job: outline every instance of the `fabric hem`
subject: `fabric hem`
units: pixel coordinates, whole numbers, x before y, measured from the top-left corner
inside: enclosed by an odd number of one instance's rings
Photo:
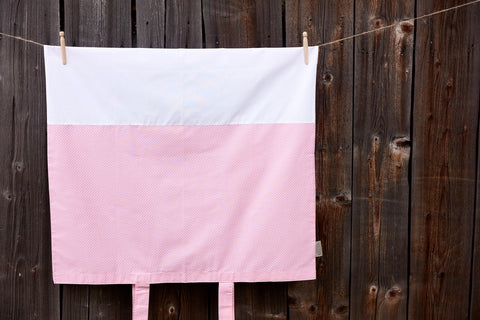
[[[86,274],[78,273],[70,274],[54,274],[53,278],[54,283],[73,284],[125,284],[144,283],[148,284],[157,283],[173,283],[216,282],[275,282],[312,280],[316,279],[315,267],[313,271],[289,272],[270,272],[260,273],[256,272],[236,273],[191,273],[187,274],[183,273],[172,273],[140,274]]]

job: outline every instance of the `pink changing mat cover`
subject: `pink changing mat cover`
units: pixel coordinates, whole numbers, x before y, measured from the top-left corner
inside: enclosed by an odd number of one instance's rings
[[[288,281],[315,279],[315,184],[314,164],[316,67],[318,47],[309,48],[310,65],[304,63],[302,48],[218,49],[169,49],[67,48],[67,64],[62,66],[60,47],[45,46],[47,102],[48,165],[51,213],[53,277],[55,283],[84,284],[133,284],[133,320],[147,320],[149,284],[171,282],[219,282],[219,320],[233,319],[233,282]]]

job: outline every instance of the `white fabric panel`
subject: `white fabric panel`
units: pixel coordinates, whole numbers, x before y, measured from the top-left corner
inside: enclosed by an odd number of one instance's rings
[[[311,123],[315,122],[314,97],[318,47],[309,48],[310,65],[304,65],[303,48],[202,49],[153,49],[131,48],[87,48],[67,47],[67,64],[62,66],[59,46],[44,46],[47,82],[48,124],[115,125],[210,125],[272,123]]]

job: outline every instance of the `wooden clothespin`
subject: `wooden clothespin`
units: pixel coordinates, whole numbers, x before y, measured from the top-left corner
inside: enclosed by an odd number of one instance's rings
[[[60,40],[61,49],[62,63],[64,65],[66,65],[66,52],[65,37],[65,33],[62,31],[59,32]]]
[[[303,39],[304,57],[304,61],[307,66],[309,64],[308,49],[308,36],[307,32],[303,32]]]

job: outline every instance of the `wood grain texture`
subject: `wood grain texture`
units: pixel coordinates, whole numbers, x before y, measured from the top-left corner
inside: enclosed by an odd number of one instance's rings
[[[151,284],[150,287],[149,316],[149,320],[178,319],[180,310],[180,298],[181,284]]]
[[[67,46],[106,47],[131,47],[132,43],[131,4],[131,0],[117,0],[113,1],[103,0],[64,0],[65,10],[65,29]]]
[[[136,2],[136,24],[137,46],[145,48],[161,48],[165,46],[165,0],[141,0]]]
[[[203,43],[202,20],[202,5],[201,0],[173,0],[171,1],[167,1],[166,10],[166,37],[166,48],[201,48]]]
[[[211,319],[211,309],[216,307],[216,312],[218,315],[218,306],[211,306],[210,299],[218,294],[218,284],[214,283],[196,283],[192,284],[181,284],[180,303],[180,310],[179,319],[184,320],[194,319],[203,320],[207,320]]]
[[[323,23],[325,16],[326,5],[323,1],[311,0],[285,0],[285,7],[286,45],[290,47],[302,46],[302,34],[305,30],[308,34],[309,46],[318,43],[323,42],[324,34],[322,31]]]
[[[478,119],[479,112],[480,64],[477,47],[480,39],[478,24],[480,16],[480,6],[474,5],[417,22],[415,72],[414,121],[412,200],[410,266],[409,319],[467,319],[469,312],[469,290],[471,279],[472,238],[474,215]],[[417,1],[417,14],[419,15],[456,5],[460,1],[440,0]]]
[[[212,305],[211,300],[218,304],[218,300],[214,299],[218,291],[218,284],[214,283],[199,283],[183,284],[175,283],[173,284],[157,284],[151,285],[149,315],[149,319],[178,319],[182,320],[195,319],[217,319],[218,308],[216,305]]]
[[[414,24],[406,20],[414,16],[414,1],[390,2],[376,1],[360,2],[356,1],[356,10],[355,32],[358,33],[398,22],[397,27],[363,36],[355,40],[355,51],[354,134],[352,221],[352,235],[351,300],[351,319],[406,319],[406,306],[408,285],[409,171],[411,137],[410,136],[410,122],[412,79],[413,41]]]
[[[282,26],[282,2],[277,0],[203,0],[203,11],[205,35],[205,44],[207,48],[218,47],[280,47],[283,45]]]
[[[316,160],[317,209],[317,240],[321,241],[325,255],[317,260],[317,281],[294,282],[289,285],[289,316],[293,319],[349,319],[350,229],[351,212],[352,146],[353,41],[320,48],[318,60],[316,109],[317,119]],[[287,46],[300,46],[302,30],[309,32],[309,43],[314,44],[338,39],[353,33],[353,1],[324,2],[295,0],[286,2],[286,32]]]
[[[89,320],[89,286],[85,285],[62,285],[62,301],[61,299],[62,306],[62,319],[75,320]]]
[[[0,318],[8,320],[13,319],[60,319],[59,286],[53,285],[51,270],[51,254],[46,157],[46,117],[44,68],[43,63],[43,47],[0,36],[0,298]],[[43,43],[57,44],[58,40],[58,1],[40,0],[35,2],[15,1],[0,1],[0,31]]]
[[[287,300],[287,287],[285,283],[239,283],[235,284],[235,320],[266,319],[287,319],[287,312],[286,308]]]
[[[480,125],[478,129],[477,142],[477,165],[476,188],[476,200],[474,234],[474,240],[473,244],[474,246],[472,262],[471,283],[470,306],[470,320],[480,319],[480,304],[477,302],[480,301],[480,233],[480,165],[480,151],[479,147],[480,135]]]
[[[89,319],[101,319],[124,320],[130,320],[132,317],[132,285],[89,285]]]
[[[472,262],[470,303],[470,320],[480,319],[480,298],[480,150],[479,146],[480,136],[480,127],[479,125],[477,140],[477,165],[476,188],[476,198],[474,240],[473,244],[474,246]],[[470,48],[467,49],[468,61],[472,61],[472,73],[476,73],[477,78],[471,79],[474,81],[471,89],[475,90],[475,85],[478,90],[480,86],[478,83],[478,74],[480,74],[480,56],[478,48],[475,48],[475,44],[471,42]],[[476,10],[469,11],[467,14],[467,18],[469,29],[469,37],[471,37],[475,23],[476,22],[480,21],[480,8],[476,8]],[[472,102],[472,109],[476,105]],[[476,80],[478,84],[474,84]],[[478,36],[475,37],[478,41]],[[475,74],[470,75],[475,77]],[[473,92],[471,97],[474,97]]]

